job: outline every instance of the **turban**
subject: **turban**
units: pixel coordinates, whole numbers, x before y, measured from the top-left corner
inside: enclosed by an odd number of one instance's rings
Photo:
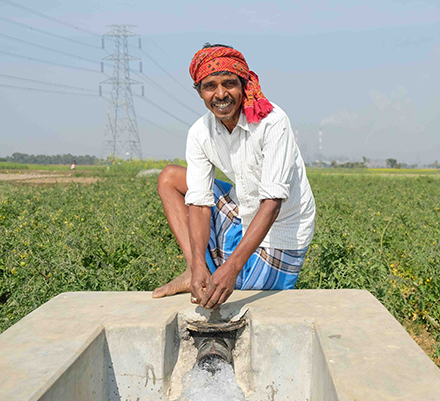
[[[199,50],[193,57],[189,70],[191,76],[195,83],[198,83],[206,77],[215,72],[226,71],[233,73],[247,80],[246,88],[244,88],[245,95],[243,101],[242,108],[249,123],[258,123],[264,118],[273,110],[273,106],[262,93],[258,77],[254,72],[250,70],[243,55],[235,49],[223,47],[212,47]]]

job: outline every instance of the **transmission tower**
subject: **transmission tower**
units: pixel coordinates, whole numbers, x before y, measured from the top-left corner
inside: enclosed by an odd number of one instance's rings
[[[100,83],[111,85],[111,97],[107,114],[107,120],[103,151],[106,156],[112,154],[115,158],[119,156],[125,159],[142,158],[142,153],[131,86],[132,85],[141,83],[130,78],[130,69],[129,60],[140,60],[129,55],[128,48],[128,37],[135,36],[140,36],[130,31],[136,26],[130,25],[109,25],[111,31],[103,36],[102,41],[102,46],[104,49],[104,41],[105,37],[113,37],[115,42],[115,52],[102,60],[113,60],[113,76]],[[101,66],[102,73],[104,70],[104,62]],[[101,86],[100,88],[100,94],[102,94]]]

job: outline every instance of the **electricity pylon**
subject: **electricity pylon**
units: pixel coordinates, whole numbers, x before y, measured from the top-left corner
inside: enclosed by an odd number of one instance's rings
[[[135,36],[140,36],[130,31],[136,26],[130,25],[109,25],[111,31],[103,36],[102,43],[104,49],[104,37],[114,37],[115,45],[115,52],[102,60],[113,60],[113,76],[100,83],[105,84],[112,85],[111,96],[107,114],[107,120],[104,144],[104,154],[108,155],[113,153],[113,157],[121,157],[124,159],[142,158],[142,152],[133,99],[131,85],[142,83],[130,78],[130,60],[139,60],[138,58],[130,56],[128,50],[128,37]],[[102,62],[102,73],[104,64]],[[100,87],[100,95],[102,92]]]

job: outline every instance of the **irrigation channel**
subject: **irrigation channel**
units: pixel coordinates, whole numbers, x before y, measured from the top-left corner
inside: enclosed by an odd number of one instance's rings
[[[235,346],[237,331],[241,324],[241,321],[237,324],[232,324],[225,327],[221,330],[212,326],[200,324],[192,327],[191,334],[198,352],[196,362],[191,370],[183,377],[182,382],[183,388],[182,393],[178,401],[245,401],[245,396],[242,389],[237,382],[233,366],[233,359],[232,352]]]

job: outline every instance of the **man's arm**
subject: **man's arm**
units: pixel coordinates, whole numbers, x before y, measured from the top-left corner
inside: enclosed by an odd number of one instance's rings
[[[211,208],[208,206],[203,206],[189,205],[189,232],[192,258],[191,265],[191,271],[192,275],[191,282],[191,294],[200,301],[204,295],[211,275],[207,269],[205,257],[210,235],[210,230]]]
[[[195,128],[191,128],[188,134],[186,152],[186,159],[188,164],[186,177],[188,190],[185,195],[185,202],[188,207],[188,213],[189,237],[191,252],[191,260],[187,261],[191,271],[191,283],[190,288],[192,296],[191,299],[196,298],[198,299],[192,303],[199,303],[207,286],[210,274],[206,266],[205,256],[210,234],[211,206],[215,205],[213,191],[212,189],[214,180],[214,167],[207,156],[202,144],[204,141],[203,137],[204,129],[201,131],[200,124]]]
[[[217,269],[212,276],[209,277],[206,288],[206,293],[202,297],[196,296],[201,300],[200,305],[205,308],[209,309],[214,308],[226,301],[233,291],[237,277],[246,262],[256,249],[259,247],[278,215],[281,207],[282,199],[266,199],[261,201],[259,209],[244,236],[234,251],[224,264]],[[209,229],[208,231],[208,241],[209,239]]]

